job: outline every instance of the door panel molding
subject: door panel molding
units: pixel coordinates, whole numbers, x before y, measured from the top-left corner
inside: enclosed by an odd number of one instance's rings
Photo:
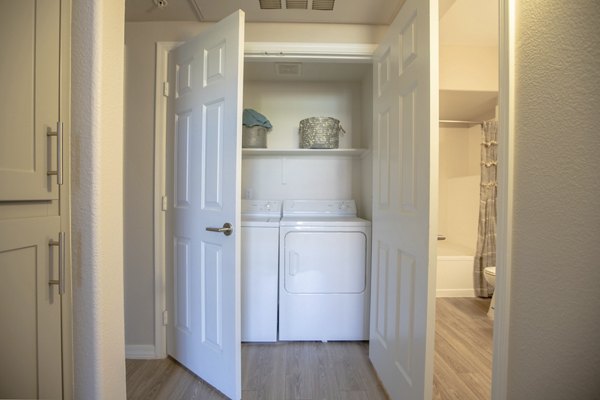
[[[437,36],[437,9],[431,1],[407,0],[391,25],[385,38],[374,56],[373,98],[374,110],[374,134],[373,180],[376,184],[377,195],[373,210],[373,239],[379,250],[374,254],[371,312],[371,341],[369,356],[386,390],[392,398],[430,398],[432,393],[435,283],[435,232],[437,228],[438,100]]]

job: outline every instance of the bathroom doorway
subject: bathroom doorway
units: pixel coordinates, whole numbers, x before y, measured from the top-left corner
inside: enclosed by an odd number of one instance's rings
[[[491,299],[474,296],[473,263],[477,242],[480,196],[481,140],[482,121],[498,120],[499,78],[499,0],[441,0],[440,5],[440,129],[439,196],[439,232],[436,295],[436,329],[434,371],[434,398],[446,399],[458,394],[460,398],[489,399],[491,395],[494,321],[487,316]]]

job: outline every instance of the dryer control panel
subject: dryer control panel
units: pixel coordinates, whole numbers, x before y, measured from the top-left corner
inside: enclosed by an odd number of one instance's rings
[[[357,214],[356,204],[354,200],[285,200],[283,206],[283,216],[313,216],[317,217],[322,216],[356,216]]]

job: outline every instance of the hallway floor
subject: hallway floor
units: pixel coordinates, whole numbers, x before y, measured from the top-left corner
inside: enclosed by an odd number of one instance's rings
[[[375,400],[387,398],[368,359],[368,342],[363,342],[284,342],[275,344],[243,344],[242,349],[242,383],[244,400],[265,399],[281,400],[286,399],[316,399],[338,400],[354,399]],[[437,298],[434,379],[434,400],[456,399],[467,400],[472,399],[483,400],[490,399],[492,339],[492,321],[488,320],[486,314],[490,299],[466,298]],[[127,399],[213,400],[226,398],[173,360],[168,358],[161,360],[127,360]]]

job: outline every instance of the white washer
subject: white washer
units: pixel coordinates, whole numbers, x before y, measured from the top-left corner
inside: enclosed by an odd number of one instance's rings
[[[285,200],[283,207],[283,216],[280,222],[279,340],[367,340],[369,336],[370,251],[371,223],[356,216],[356,206],[354,200]]]
[[[241,333],[243,342],[273,342],[277,340],[277,307],[279,247],[279,223],[281,216],[281,201],[267,200],[242,200],[241,211],[241,319],[242,326]]]

